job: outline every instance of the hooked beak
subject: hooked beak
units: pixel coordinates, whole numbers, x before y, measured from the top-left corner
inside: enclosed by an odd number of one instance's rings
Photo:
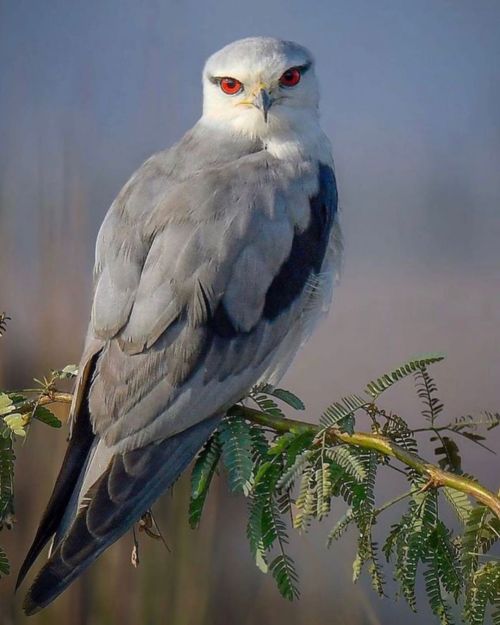
[[[261,88],[256,95],[254,99],[253,103],[258,109],[262,111],[264,118],[264,120],[267,124],[268,118],[268,112],[273,102],[271,97],[266,89]]]

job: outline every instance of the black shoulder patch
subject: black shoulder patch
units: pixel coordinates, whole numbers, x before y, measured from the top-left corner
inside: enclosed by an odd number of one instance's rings
[[[333,170],[328,166],[319,164],[319,186],[317,194],[310,198],[310,219],[306,230],[295,232],[290,253],[267,291],[263,313],[264,319],[272,320],[288,308],[302,292],[311,274],[320,273],[337,208],[337,190]],[[208,315],[206,325],[206,336],[204,352],[207,353],[215,338],[231,341],[253,332],[244,332],[235,326],[222,301],[220,301],[216,309],[211,313],[207,297],[202,287],[201,292],[206,301]],[[182,381],[185,382],[194,372],[196,368]]]
[[[335,177],[331,167],[319,164],[319,189],[317,194],[310,198],[310,220],[307,228],[302,231],[296,231],[289,256],[272,282],[267,292],[264,310],[264,317],[269,320],[276,318],[279,314],[288,308],[301,293],[310,275],[320,273],[338,203]]]
[[[208,326],[213,333],[221,338],[232,339],[236,337],[239,333],[233,324],[222,301],[221,300],[214,313],[208,321]]]

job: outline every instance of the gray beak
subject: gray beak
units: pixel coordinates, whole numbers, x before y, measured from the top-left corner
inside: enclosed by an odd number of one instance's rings
[[[271,97],[268,92],[264,89],[260,89],[254,100],[254,105],[263,112],[265,122],[267,123],[268,117],[268,112],[273,102]]]

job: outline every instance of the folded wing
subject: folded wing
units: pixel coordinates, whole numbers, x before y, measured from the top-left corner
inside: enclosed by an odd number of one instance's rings
[[[31,613],[51,601],[110,544],[125,532],[168,486],[172,484],[216,426],[217,420],[232,403],[239,400],[262,375],[276,364],[280,346],[301,326],[312,296],[306,285],[325,270],[337,205],[335,181],[331,167],[306,161],[286,166],[262,151],[225,165],[196,171],[188,180],[169,177],[162,168],[161,159],[150,161],[133,177],[112,206],[99,233],[96,257],[96,285],[88,343],[98,346],[89,352],[92,356],[92,375],[83,385],[81,400],[74,405],[72,456],[64,466],[34,544],[21,571],[22,577],[51,534],[57,531],[57,540],[50,558],[41,571],[27,597],[26,608]],[[91,432],[80,448],[80,431]],[[299,347],[299,335],[290,343]],[[82,370],[88,370],[89,354]]]

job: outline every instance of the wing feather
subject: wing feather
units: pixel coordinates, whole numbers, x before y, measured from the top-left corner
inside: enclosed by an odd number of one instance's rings
[[[99,358],[89,401],[96,431],[111,445],[122,451],[166,437],[194,424],[220,407],[239,399],[271,364],[273,353],[304,310],[311,291],[306,286],[312,275],[321,272],[336,207],[335,181],[330,167],[307,162],[283,169],[281,163],[264,152],[225,166],[198,173],[196,179],[176,184],[172,197],[161,195],[161,209],[153,207],[147,221],[150,244],[148,251],[132,254],[141,270],[130,311],[118,309],[115,327],[124,317],[128,318],[116,335],[116,340],[110,340]],[[189,395],[203,397],[201,413],[185,397],[189,382]],[[107,257],[113,258],[113,243],[120,259],[123,247],[119,241],[108,243]],[[110,311],[114,306],[108,302],[101,307]],[[149,238],[138,232],[136,240]],[[192,202],[201,202],[198,211]]]
[[[273,371],[284,354],[293,354],[303,340],[301,334],[316,286],[336,254],[328,251],[337,205],[335,179],[331,167],[311,161],[283,163],[262,150],[235,156],[235,161],[198,169],[189,176],[182,175],[186,154],[174,151],[151,159],[134,175],[113,204],[101,228],[96,249],[95,290],[90,332],[87,343],[96,354],[92,380],[84,388],[93,431],[84,466],[85,475],[72,472],[63,497],[77,503],[64,513],[64,531],[26,599],[29,613],[48,603],[140,516],[180,473],[215,426],[218,417],[268,371]],[[57,522],[46,523],[27,560],[29,566]],[[78,420],[73,433],[78,435]]]

